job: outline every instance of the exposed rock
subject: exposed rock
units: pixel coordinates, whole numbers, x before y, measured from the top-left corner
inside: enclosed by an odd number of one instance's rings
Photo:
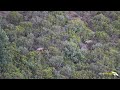
[[[0,16],[5,17],[8,15],[10,11],[0,11]]]

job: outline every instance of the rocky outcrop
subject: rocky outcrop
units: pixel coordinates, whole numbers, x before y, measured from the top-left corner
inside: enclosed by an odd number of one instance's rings
[[[0,11],[0,16],[5,17],[8,15],[10,11]]]

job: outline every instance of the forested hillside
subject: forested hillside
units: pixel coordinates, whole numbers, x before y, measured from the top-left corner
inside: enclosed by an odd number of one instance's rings
[[[120,21],[120,11],[0,11],[0,79],[120,79]]]

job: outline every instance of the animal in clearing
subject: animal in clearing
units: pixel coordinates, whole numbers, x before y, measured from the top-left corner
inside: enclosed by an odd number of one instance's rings
[[[88,50],[92,50],[94,48],[92,46],[96,43],[92,40],[87,40],[88,41],[85,41],[86,46],[87,45]]]
[[[80,43],[81,52],[82,51],[87,51],[88,49],[86,44],[82,43]]]
[[[36,52],[37,51],[41,51],[40,52],[44,51],[44,48],[37,48]]]
[[[85,43],[80,43],[80,47],[82,51],[92,50],[93,49],[92,45],[93,47],[94,43],[92,40],[89,40],[85,41]]]

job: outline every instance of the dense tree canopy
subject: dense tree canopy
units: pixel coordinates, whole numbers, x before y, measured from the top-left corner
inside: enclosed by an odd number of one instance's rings
[[[120,15],[120,11],[1,11],[0,13],[0,78],[3,79],[115,79],[119,79],[120,71]],[[1,13],[5,13],[5,15],[1,14]]]

